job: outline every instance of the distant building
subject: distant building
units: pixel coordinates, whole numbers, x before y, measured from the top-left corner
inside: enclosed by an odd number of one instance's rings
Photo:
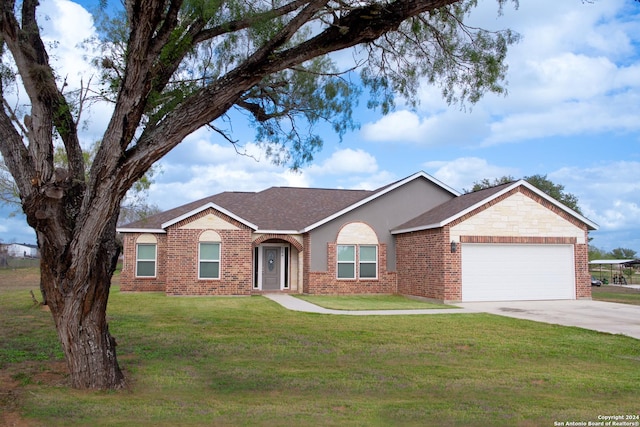
[[[17,258],[39,258],[39,250],[37,245],[22,243],[10,243],[1,245],[5,248],[7,255]]]

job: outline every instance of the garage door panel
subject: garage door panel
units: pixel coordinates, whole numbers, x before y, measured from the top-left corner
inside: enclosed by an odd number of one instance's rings
[[[462,244],[462,301],[547,300],[555,299],[575,299],[575,280],[573,246],[571,245]]]

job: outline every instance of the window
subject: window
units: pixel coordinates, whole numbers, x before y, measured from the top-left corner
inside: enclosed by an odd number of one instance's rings
[[[355,279],[355,245],[337,245],[337,277],[340,279]]]
[[[376,279],[377,277],[377,246],[369,245],[360,245],[359,248],[359,278]]]
[[[358,266],[357,275],[359,279],[377,279],[378,264],[377,245],[337,245],[337,279],[356,279],[356,247],[358,250],[357,262]]]
[[[220,279],[220,243],[209,243],[201,242],[199,245],[199,279]]]
[[[136,277],[156,277],[156,244],[137,244],[136,253]]]

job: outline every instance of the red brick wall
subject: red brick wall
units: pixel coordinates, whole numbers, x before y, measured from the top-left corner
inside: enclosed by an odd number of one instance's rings
[[[305,259],[304,292],[314,294],[374,294],[378,293],[391,294],[397,292],[397,277],[396,272],[390,272],[386,270],[387,262],[387,244],[378,244],[378,279],[337,279],[336,243],[328,243],[327,248],[328,252],[327,254],[328,264],[326,272],[308,272],[308,265],[309,267],[307,248],[309,248],[309,238],[305,237]],[[358,263],[356,263],[356,278],[358,275]]]
[[[250,295],[252,287],[252,262],[253,252],[251,238],[251,229],[229,217],[209,209],[169,227],[166,234],[157,234],[158,243],[157,252],[157,271],[156,278],[135,278],[136,247],[135,243],[140,233],[124,233],[124,264],[121,276],[121,291],[164,291],[168,295]],[[213,213],[238,227],[240,230],[216,230],[221,239],[220,279],[210,280],[198,280],[198,260],[199,236],[206,230],[192,229],[180,229],[183,225],[209,214]]]
[[[446,281],[450,280],[452,273],[451,269],[447,268],[445,261],[447,255],[445,252],[448,233],[446,237],[441,229],[435,229],[401,234],[396,236],[396,246],[398,279],[398,293],[407,295],[418,296],[442,301],[446,299]]]
[[[448,226],[443,228],[406,233],[396,236],[397,247],[398,293],[408,295],[419,296],[442,301],[462,301],[461,267],[462,245],[459,244],[455,253],[451,252]],[[576,288],[576,299],[590,299],[591,295],[590,275],[588,269],[588,244],[577,244],[575,238],[563,237],[511,237],[489,236],[460,236],[461,243],[528,244],[574,244]]]
[[[576,269],[576,299],[592,299],[591,288],[591,276],[589,272],[588,257],[588,244],[576,244],[574,253]],[[588,234],[585,229],[585,242],[588,242]]]
[[[167,270],[171,273],[167,279],[166,290],[167,295],[250,295],[252,288],[252,253],[251,229],[227,216],[211,210],[207,210],[184,221],[173,225],[167,229],[167,244],[169,256],[167,258]],[[199,237],[206,230],[194,229],[180,229],[183,225],[209,213],[213,213],[240,228],[239,230],[215,230],[221,237],[220,279],[202,280],[198,278],[198,259]]]
[[[136,262],[136,242],[138,238],[142,233],[123,233],[123,253],[124,259],[123,268],[120,277],[120,285],[121,291],[127,292],[138,291],[165,291],[166,279],[167,271],[166,267],[167,249],[167,236],[164,234],[154,234],[157,240],[157,249],[156,278],[135,278]]]

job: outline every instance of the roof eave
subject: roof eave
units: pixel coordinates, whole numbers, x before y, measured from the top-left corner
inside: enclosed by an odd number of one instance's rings
[[[253,231],[255,232],[253,233],[270,234],[274,234],[293,235],[298,235],[303,233],[297,230],[267,230],[257,229]]]
[[[586,225],[589,230],[599,230],[599,225],[592,221],[570,208],[565,205],[528,182],[524,180],[519,180],[516,184],[520,183],[538,195],[575,218],[582,222]]]
[[[392,231],[392,234],[400,234],[410,232],[437,228],[442,227],[456,220],[495,199],[522,185],[554,205],[585,224],[591,230],[596,230],[600,227],[597,224],[566,206],[525,180],[519,180],[506,187],[498,192],[447,218],[438,223]]]
[[[446,225],[467,214],[487,203],[498,198],[521,185],[527,188],[538,195],[575,218],[586,224],[590,230],[596,230],[600,227],[595,223],[566,206],[565,205],[528,182],[528,181],[521,179],[506,187],[502,190],[453,215],[441,222],[442,226]]]
[[[166,230],[162,229],[144,228],[116,228],[116,231],[120,233],[166,233]]]
[[[446,224],[440,223],[434,223],[434,224],[412,227],[403,229],[393,230],[391,232],[392,235],[408,233],[412,232],[416,232],[430,229],[434,229],[439,228],[444,226]]]

